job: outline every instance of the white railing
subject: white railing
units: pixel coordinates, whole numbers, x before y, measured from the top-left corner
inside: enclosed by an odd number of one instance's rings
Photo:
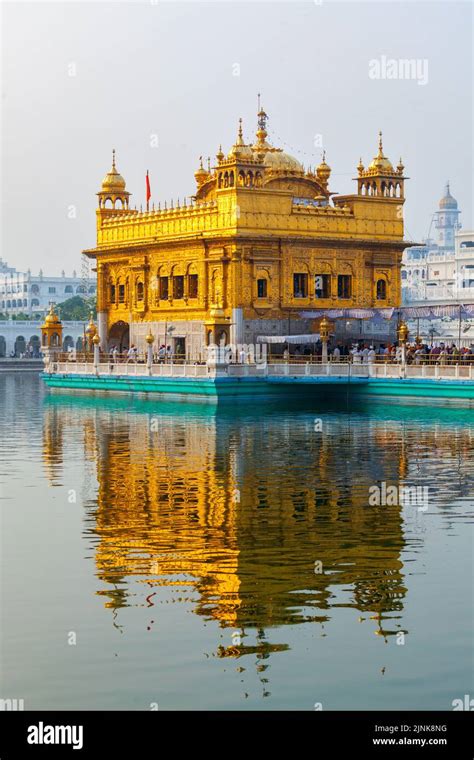
[[[59,361],[49,365],[44,371],[61,374],[73,374],[108,377],[119,376],[136,377],[203,378],[226,377],[238,378],[242,377],[279,378],[332,377],[361,379],[376,378],[395,378],[455,380],[467,380],[474,381],[474,363],[445,365],[433,364],[412,365],[397,363],[367,363],[355,364],[347,362],[336,362],[320,363],[302,362],[294,363],[286,362],[266,364],[229,364],[216,366],[191,362],[154,364],[150,367],[142,363],[119,363],[101,362],[96,366],[90,361],[86,362],[82,361],[70,362]]]
[[[60,361],[53,364],[53,372],[60,374],[72,374],[101,376],[152,377],[208,377],[210,369],[206,364],[187,363],[175,364],[171,363],[165,364],[153,364],[150,369],[145,363],[122,363],[100,362],[96,367],[92,361],[87,362],[75,361]]]

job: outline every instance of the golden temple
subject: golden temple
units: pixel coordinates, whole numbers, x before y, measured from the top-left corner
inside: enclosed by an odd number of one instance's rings
[[[267,113],[260,107],[254,143],[245,143],[241,119],[237,137],[227,155],[219,148],[214,166],[200,164],[195,174],[196,190],[190,201],[143,211],[131,208],[125,181],[116,168],[114,151],[112,167],[104,179],[98,197],[96,247],[83,252],[97,262],[98,329],[103,351],[115,345],[122,350],[132,343],[141,348],[151,330],[157,345],[167,344],[190,360],[200,358],[209,343],[253,344],[258,335],[307,334],[318,330],[316,321],[303,317],[306,309],[399,307],[401,298],[401,256],[407,245],[403,238],[404,168],[401,160],[395,169],[384,153],[381,133],[377,154],[366,169],[360,160],[357,170],[357,193],[339,196],[329,189],[331,170],[324,157],[316,169],[307,169],[296,159],[268,142]]]

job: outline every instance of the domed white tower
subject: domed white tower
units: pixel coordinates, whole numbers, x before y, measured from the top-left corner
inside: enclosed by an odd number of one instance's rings
[[[446,250],[454,250],[455,246],[455,233],[461,226],[459,220],[460,211],[456,199],[451,195],[450,191],[449,182],[447,182],[445,192],[439,203],[439,210],[435,213],[434,218],[435,228],[438,230],[437,241],[439,248]]]

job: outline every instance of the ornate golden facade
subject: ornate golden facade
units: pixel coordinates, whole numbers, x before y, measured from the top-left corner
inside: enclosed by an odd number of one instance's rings
[[[125,347],[129,341],[141,347],[150,329],[158,343],[179,345],[189,358],[197,358],[209,342],[253,343],[259,334],[285,335],[290,321],[292,334],[305,334],[315,329],[314,323],[300,317],[301,312],[312,309],[399,307],[401,294],[401,255],[407,244],[403,239],[404,168],[401,159],[396,169],[384,155],[380,136],[378,153],[367,168],[359,162],[356,195],[335,195],[328,189],[331,170],[324,158],[318,168],[305,170],[299,161],[267,142],[267,115],[260,109],[255,143],[246,145],[240,124],[237,139],[227,156],[219,149],[214,167],[201,163],[195,174],[197,189],[190,202],[143,211],[130,208],[126,183],[115,167],[115,159],[98,195],[96,248],[84,252],[96,259],[98,280],[98,325],[103,349],[113,344]]]

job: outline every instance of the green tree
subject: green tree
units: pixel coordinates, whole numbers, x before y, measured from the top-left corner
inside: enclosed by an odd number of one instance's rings
[[[92,311],[94,319],[97,317],[96,308],[96,300],[95,296],[85,299],[79,295],[76,295],[57,305],[57,311],[58,309],[62,321],[89,321],[90,312]]]

